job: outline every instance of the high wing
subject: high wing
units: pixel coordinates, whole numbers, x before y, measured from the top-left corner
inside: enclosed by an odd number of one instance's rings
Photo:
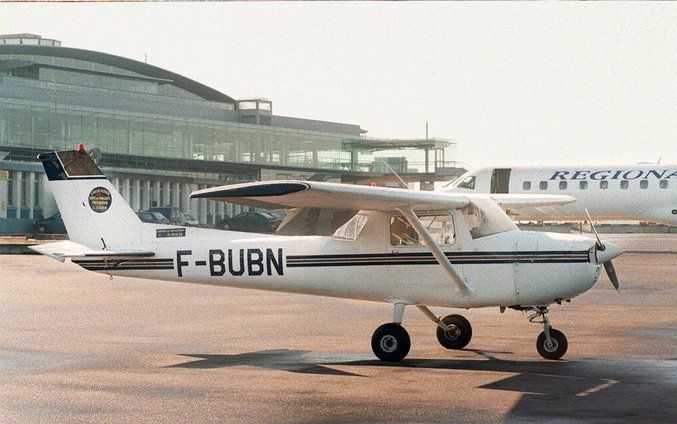
[[[190,198],[204,198],[254,207],[271,209],[306,208],[318,208],[344,210],[360,210],[391,211],[406,208],[415,208],[419,210],[440,210],[459,209],[469,204],[470,198],[464,194],[421,191],[392,188],[365,186],[311,181],[275,181],[273,182],[259,182],[222,186],[192,192]]]
[[[551,195],[529,194],[490,194],[489,196],[504,209],[516,209],[528,207],[558,206],[572,203],[576,201],[574,197],[566,195]]]

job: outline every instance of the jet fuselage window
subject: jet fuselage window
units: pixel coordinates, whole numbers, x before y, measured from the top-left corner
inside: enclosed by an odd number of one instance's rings
[[[580,181],[579,186],[580,189],[585,190],[588,188],[588,181]]]
[[[661,189],[665,189],[668,188],[668,180],[664,179],[659,181],[659,186]]]
[[[476,177],[474,176],[470,176],[468,177],[467,177],[456,186],[459,188],[465,188],[474,190],[475,188]]]
[[[649,184],[649,181],[645,179],[644,179],[640,181],[640,188],[643,189],[647,189]]]
[[[539,184],[540,191],[541,190],[547,190],[548,188],[548,182],[546,181],[541,181]]]
[[[620,188],[623,189],[627,189],[629,186],[629,181],[627,180],[622,180],[620,184]]]
[[[566,181],[560,181],[559,184],[559,189],[564,190],[566,190],[568,186],[568,182]]]
[[[436,242],[441,245],[449,245],[454,243],[455,239],[455,232],[452,217],[448,214],[438,214],[436,215],[418,215],[420,220]],[[425,245],[425,242],[419,239],[418,235],[407,219],[401,216],[395,216],[390,218],[390,241],[393,246],[410,246]]]
[[[603,180],[601,181],[600,182],[600,189],[607,189],[609,184],[608,181],[604,180]]]
[[[524,182],[523,183],[523,190],[527,191],[531,189],[531,183],[530,181],[526,181]]]

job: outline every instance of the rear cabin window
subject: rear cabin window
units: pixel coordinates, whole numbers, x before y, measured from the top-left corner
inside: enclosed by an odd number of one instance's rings
[[[609,184],[608,181],[604,180],[602,181],[600,181],[600,188],[603,189],[607,189]]]
[[[640,188],[643,189],[647,189],[649,184],[649,181],[645,179],[640,181]]]
[[[360,214],[356,214],[356,215],[346,222],[334,232],[333,237],[349,240],[355,240],[358,236],[366,224],[368,220],[368,216]]]
[[[447,214],[417,214],[423,225],[431,235],[437,244],[444,245],[449,245],[454,243],[455,239],[455,234],[453,222],[451,215]],[[396,246],[410,246],[425,245],[424,241],[419,239],[418,235],[405,217],[401,216],[394,216],[390,218],[390,237],[391,245]]]
[[[473,199],[472,203],[461,209],[463,217],[467,224],[472,238],[475,239],[499,233],[518,229],[514,223],[501,209],[492,199],[481,199]]]
[[[659,185],[659,186],[661,189],[665,189],[668,188],[668,180],[666,179],[662,179],[664,180],[660,180]]]
[[[527,191],[531,189],[531,183],[530,181],[526,181],[524,182],[523,183],[523,190]]]
[[[559,189],[564,190],[566,190],[568,185],[568,182],[566,181],[560,181],[559,184]]]
[[[541,190],[547,190],[548,188],[548,182],[546,181],[541,181],[539,184],[540,191]]]
[[[620,188],[623,189],[627,189],[629,186],[629,181],[627,180],[622,180],[620,183]]]
[[[579,188],[583,190],[587,189],[588,187],[588,181],[580,181],[579,184]]]
[[[475,188],[476,177],[474,176],[470,176],[468,177],[467,177],[463,180],[456,186],[459,188],[463,188],[470,189],[474,190]]]

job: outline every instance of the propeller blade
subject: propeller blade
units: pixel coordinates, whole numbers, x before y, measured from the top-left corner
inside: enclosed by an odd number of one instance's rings
[[[604,250],[604,246],[601,241],[594,225],[591,217],[587,209],[585,207],[585,211],[591,226],[592,230],[595,235],[597,242],[597,248],[600,250]]]
[[[617,291],[620,291],[620,287],[618,279],[615,270],[611,261],[610,260],[606,262],[604,262],[604,267],[607,274],[612,284]]]

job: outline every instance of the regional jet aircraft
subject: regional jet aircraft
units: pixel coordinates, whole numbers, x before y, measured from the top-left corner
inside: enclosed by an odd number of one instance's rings
[[[499,207],[560,204],[574,201],[568,196],[527,196],[437,193],[388,188],[299,181],[258,182],[223,186],[194,192],[190,196],[269,209],[292,209],[278,234],[272,235],[142,223],[84,149],[39,154],[71,241],[64,241],[32,247],[36,251],[62,261],[69,260],[85,269],[109,275],[307,294],[389,303],[393,305],[393,319],[377,328],[370,341],[375,356],[385,361],[401,361],[410,351],[410,338],[402,323],[405,306],[414,306],[435,323],[437,340],[446,349],[463,349],[471,340],[472,326],[463,316],[454,314],[441,318],[431,312],[429,306],[460,308],[499,307],[531,312],[528,319],[544,326],[535,346],[542,357],[559,360],[567,350],[567,337],[549,324],[548,305],[567,301],[589,290],[596,283],[603,265],[616,289],[619,285],[610,260],[623,252],[616,246],[580,236],[521,231]],[[330,235],[299,235],[310,223],[334,230]]]
[[[596,166],[572,167],[538,167],[484,168],[466,173],[441,190],[447,192],[470,193],[552,194],[573,196],[578,201],[564,205],[550,205],[508,209],[508,214],[519,220],[586,220],[588,210],[597,220],[637,220],[655,222],[673,226],[677,224],[677,165],[655,165]]]

